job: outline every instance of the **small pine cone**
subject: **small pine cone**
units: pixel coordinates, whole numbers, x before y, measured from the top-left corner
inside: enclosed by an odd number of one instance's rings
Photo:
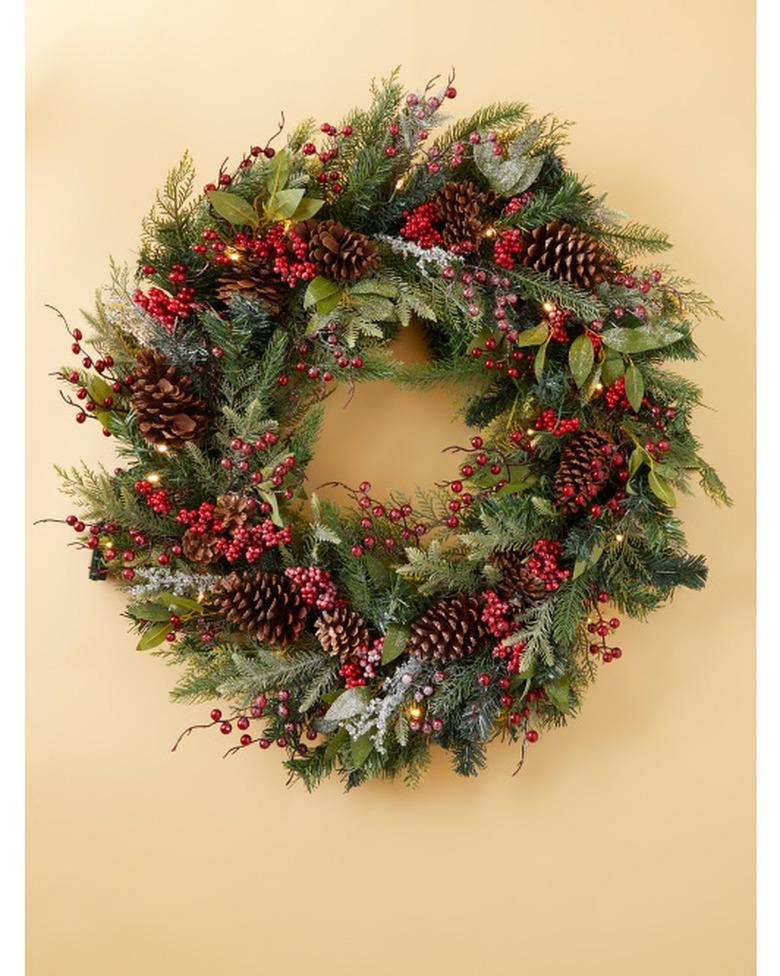
[[[432,606],[412,624],[408,646],[409,652],[425,659],[451,661],[476,652],[487,639],[488,632],[481,618],[482,605],[474,594],[459,593],[453,597],[443,599]]]
[[[524,235],[525,251],[523,257],[524,263],[538,271],[546,273],[555,280],[561,280],[580,288],[591,290],[606,279],[615,269],[615,259],[605,246],[594,237],[567,223],[552,221],[546,224],[538,226]]]
[[[319,613],[314,625],[315,633],[323,648],[329,655],[338,656],[343,663],[352,657],[359,646],[368,644],[369,632],[362,617],[348,607],[337,607],[331,610],[324,610]]]
[[[236,494],[218,496],[213,513],[213,520],[220,523],[220,531],[230,534],[243,526],[247,520],[249,514],[250,500]]]
[[[241,631],[253,634],[259,640],[272,645],[285,646],[296,641],[303,631],[308,614],[308,608],[286,577],[274,574],[245,572],[241,574],[235,573],[219,581],[214,590],[219,610],[223,617]]]
[[[501,579],[495,586],[496,591],[505,599],[524,607],[530,606],[548,595],[545,582],[527,569],[525,565],[526,557],[523,553],[512,550],[495,551],[490,558],[490,562],[501,571]]]
[[[132,403],[137,425],[143,437],[155,445],[176,448],[181,447],[186,441],[195,440],[203,433],[208,423],[206,402],[192,390],[192,379],[166,360],[164,356],[149,348],[142,348],[136,356],[132,389]]]
[[[487,203],[487,198],[472,181],[456,182],[450,181],[440,188],[432,198],[437,214],[443,225],[441,231],[445,247],[456,253],[472,253],[477,250],[483,230],[482,212]]]
[[[333,220],[320,220],[312,218],[297,224],[293,232],[307,244],[309,260],[314,264],[319,275],[341,283],[351,282],[367,275],[378,263],[378,250],[376,244],[367,236],[352,230]]]
[[[182,539],[182,551],[186,559],[193,563],[206,565],[215,562],[219,557],[219,552],[216,546],[218,537],[213,532],[198,532],[188,529]]]
[[[611,465],[611,457],[615,449],[615,443],[610,435],[598,430],[592,429],[583,431],[573,436],[563,451],[553,481],[553,490],[557,507],[564,512],[573,513],[594,501],[606,485],[610,477]]]
[[[217,283],[216,296],[227,303],[236,293],[261,300],[273,315],[278,315],[290,293],[290,287],[277,276],[269,265],[262,261],[255,260],[238,251],[237,260],[226,266]]]

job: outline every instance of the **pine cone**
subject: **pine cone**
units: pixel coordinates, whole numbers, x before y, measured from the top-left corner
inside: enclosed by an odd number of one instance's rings
[[[481,603],[474,594],[459,593],[453,597],[443,599],[429,608],[422,616],[412,623],[408,651],[422,658],[446,661],[453,660],[476,652],[487,638],[488,632],[481,618]]]
[[[220,555],[216,547],[218,536],[211,532],[198,532],[188,529],[182,539],[182,553],[190,562],[207,565],[217,561]]]
[[[331,610],[324,610],[319,613],[314,625],[315,633],[323,648],[328,654],[339,657],[342,662],[350,660],[359,645],[368,645],[369,633],[363,618],[348,607],[336,607]]]
[[[502,575],[500,580],[495,586],[496,591],[506,600],[510,600],[522,607],[527,607],[544,598],[548,593],[544,581],[529,571],[525,565],[527,556],[518,551],[511,550],[495,551],[490,558],[490,562],[500,570]]]
[[[567,223],[552,221],[546,224],[538,226],[524,235],[525,250],[523,258],[525,264],[538,271],[546,273],[555,280],[560,280],[589,291],[605,280],[615,269],[615,259],[603,244],[592,236]]]
[[[303,632],[309,609],[286,577],[267,573],[245,572],[241,574],[235,573],[220,580],[214,589],[220,614],[241,631],[253,634],[259,640],[274,645],[284,646],[297,640]]]
[[[245,252],[237,251],[237,260],[226,266],[217,283],[216,296],[227,303],[236,293],[261,300],[273,315],[279,314],[290,291],[289,286],[276,275],[268,264],[261,260],[255,260],[246,255]]]
[[[592,429],[583,431],[573,436],[563,451],[553,481],[553,488],[556,506],[564,512],[573,513],[594,501],[606,485],[609,479],[611,467],[611,456],[615,449],[615,443],[610,435],[598,430]]]
[[[220,531],[230,534],[234,532],[245,524],[249,514],[250,500],[236,494],[218,496],[213,513],[213,519],[220,523]]]
[[[318,274],[338,282],[351,282],[368,274],[378,262],[378,250],[376,245],[371,239],[360,233],[350,229],[333,220],[318,220],[313,218],[297,223],[293,232],[306,243],[308,248],[308,258],[316,267]]]
[[[433,200],[438,216],[443,225],[441,231],[445,247],[454,253],[472,253],[477,250],[481,237],[483,226],[482,212],[488,200],[472,181],[456,182],[451,181],[445,184],[434,195]]]
[[[202,434],[208,424],[206,402],[192,390],[192,379],[166,360],[162,355],[149,348],[141,348],[136,357],[134,371],[135,377],[132,388],[132,404],[139,430],[146,440],[156,445],[179,448],[187,441],[196,439]]]

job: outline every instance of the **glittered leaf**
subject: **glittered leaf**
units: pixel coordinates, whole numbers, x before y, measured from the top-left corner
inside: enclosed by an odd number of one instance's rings
[[[632,328],[613,327],[601,333],[601,337],[604,344],[617,351],[630,354],[659,349],[671,344],[683,338],[683,333],[661,324],[648,324]]]
[[[625,388],[626,396],[632,408],[635,412],[639,411],[642,405],[642,401],[644,394],[644,381],[641,372],[632,362],[629,366],[625,374]]]
[[[577,337],[570,345],[568,359],[570,369],[578,388],[582,387],[590,374],[594,361],[594,349],[588,335],[584,334]]]
[[[395,625],[391,625],[387,630],[383,646],[382,665],[387,664],[395,659],[405,650],[409,635],[409,629]]]
[[[326,301],[335,297],[337,302],[340,298],[341,294],[340,286],[335,282],[320,276],[318,276],[311,280],[304,295],[304,308],[309,308],[316,305],[318,311],[322,311],[322,306]]]
[[[541,380],[544,370],[548,342],[546,340],[543,345],[541,345],[535,357],[534,364],[534,372],[537,382]]]
[[[515,345],[521,347],[540,345],[548,338],[549,332],[549,328],[547,324],[543,323],[538,326],[521,331],[518,335],[515,341]]]
[[[370,689],[362,686],[347,689],[335,700],[324,717],[325,723],[337,723],[354,717],[362,713],[366,708],[371,697]]]
[[[351,742],[351,754],[352,764],[354,768],[359,768],[368,758],[371,753],[374,749],[374,744],[369,734],[365,734],[356,739]]]

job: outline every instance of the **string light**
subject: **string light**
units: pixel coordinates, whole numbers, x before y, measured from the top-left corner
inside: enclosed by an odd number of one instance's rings
[[[601,382],[597,382],[594,387],[595,391],[599,392],[603,391],[603,385]]]
[[[624,535],[619,533],[615,535],[615,539],[618,543],[622,543],[624,540]]]
[[[204,600],[205,596],[205,592],[203,591],[199,591],[197,595],[197,602],[201,603]]]
[[[424,714],[423,708],[419,704],[414,704],[409,707],[408,711],[408,715],[410,719],[416,721],[422,718]]]
[[[226,247],[225,252],[226,256],[232,261],[237,262],[241,260],[241,256],[240,252],[236,249],[232,247]]]
[[[555,311],[555,304],[549,301],[545,301],[542,305],[542,309],[548,314]]]
[[[488,238],[492,238],[496,236],[496,231],[494,227],[490,226],[483,232],[483,237]]]
[[[145,475],[145,480],[153,484],[159,483],[161,477],[157,472],[153,472]]]
[[[155,448],[159,453],[163,454],[167,452],[168,450],[168,446],[164,444],[158,444]]]
[[[396,190],[403,190],[406,186],[408,182],[408,174],[405,174],[399,178],[396,182],[395,186]]]

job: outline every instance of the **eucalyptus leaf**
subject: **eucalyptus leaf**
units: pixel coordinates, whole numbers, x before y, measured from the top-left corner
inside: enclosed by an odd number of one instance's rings
[[[351,754],[352,764],[354,768],[360,768],[374,750],[374,744],[369,734],[367,733],[352,741],[351,746]]]
[[[548,698],[560,713],[564,714],[568,714],[571,708],[570,695],[570,687],[568,677],[564,676],[544,686],[545,692]]]
[[[202,604],[195,600],[168,592],[161,592],[157,598],[157,602],[168,605],[188,610],[202,614],[203,610]]]
[[[644,381],[640,370],[631,362],[625,374],[625,390],[626,396],[632,408],[635,412],[639,412],[644,394]]]
[[[625,373],[625,363],[621,355],[615,355],[605,359],[602,365],[601,377],[603,382],[606,386],[610,386]]]
[[[325,748],[325,758],[329,760],[334,758],[341,749],[346,744],[349,739],[349,735],[345,729],[340,728],[329,739]]]
[[[671,508],[675,507],[676,501],[676,497],[673,489],[667,480],[653,470],[648,473],[648,484],[653,494]]]
[[[156,603],[151,603],[135,604],[129,605],[126,612],[136,619],[153,622],[170,621],[171,612],[169,608]]]
[[[254,226],[258,223],[258,216],[253,206],[237,194],[222,190],[213,190],[208,192],[207,197],[211,205],[217,214],[237,226],[247,225]]]
[[[648,323],[634,328],[613,327],[602,332],[601,337],[605,345],[620,352],[632,354],[662,348],[684,338],[683,333],[664,325]]]
[[[316,305],[318,311],[321,311],[320,304],[337,295],[340,300],[341,292],[340,286],[335,282],[318,275],[310,281],[303,298],[304,308],[309,308]]]
[[[161,621],[150,625],[144,632],[137,643],[136,648],[139,651],[147,650],[155,647],[162,643],[171,629],[170,621]]]
[[[544,370],[547,347],[549,339],[540,346],[535,357],[534,364],[534,373],[537,381],[541,381]]]
[[[409,635],[408,629],[397,625],[390,625],[386,633],[383,647],[382,664],[385,665],[397,658],[405,650]]]
[[[593,346],[587,334],[582,334],[573,341],[569,349],[568,360],[570,369],[578,388],[583,386],[591,372],[594,361],[594,351]]]
[[[546,323],[542,323],[537,326],[521,331],[518,335],[515,341],[515,345],[521,347],[540,345],[546,341],[549,335],[549,327]]]

